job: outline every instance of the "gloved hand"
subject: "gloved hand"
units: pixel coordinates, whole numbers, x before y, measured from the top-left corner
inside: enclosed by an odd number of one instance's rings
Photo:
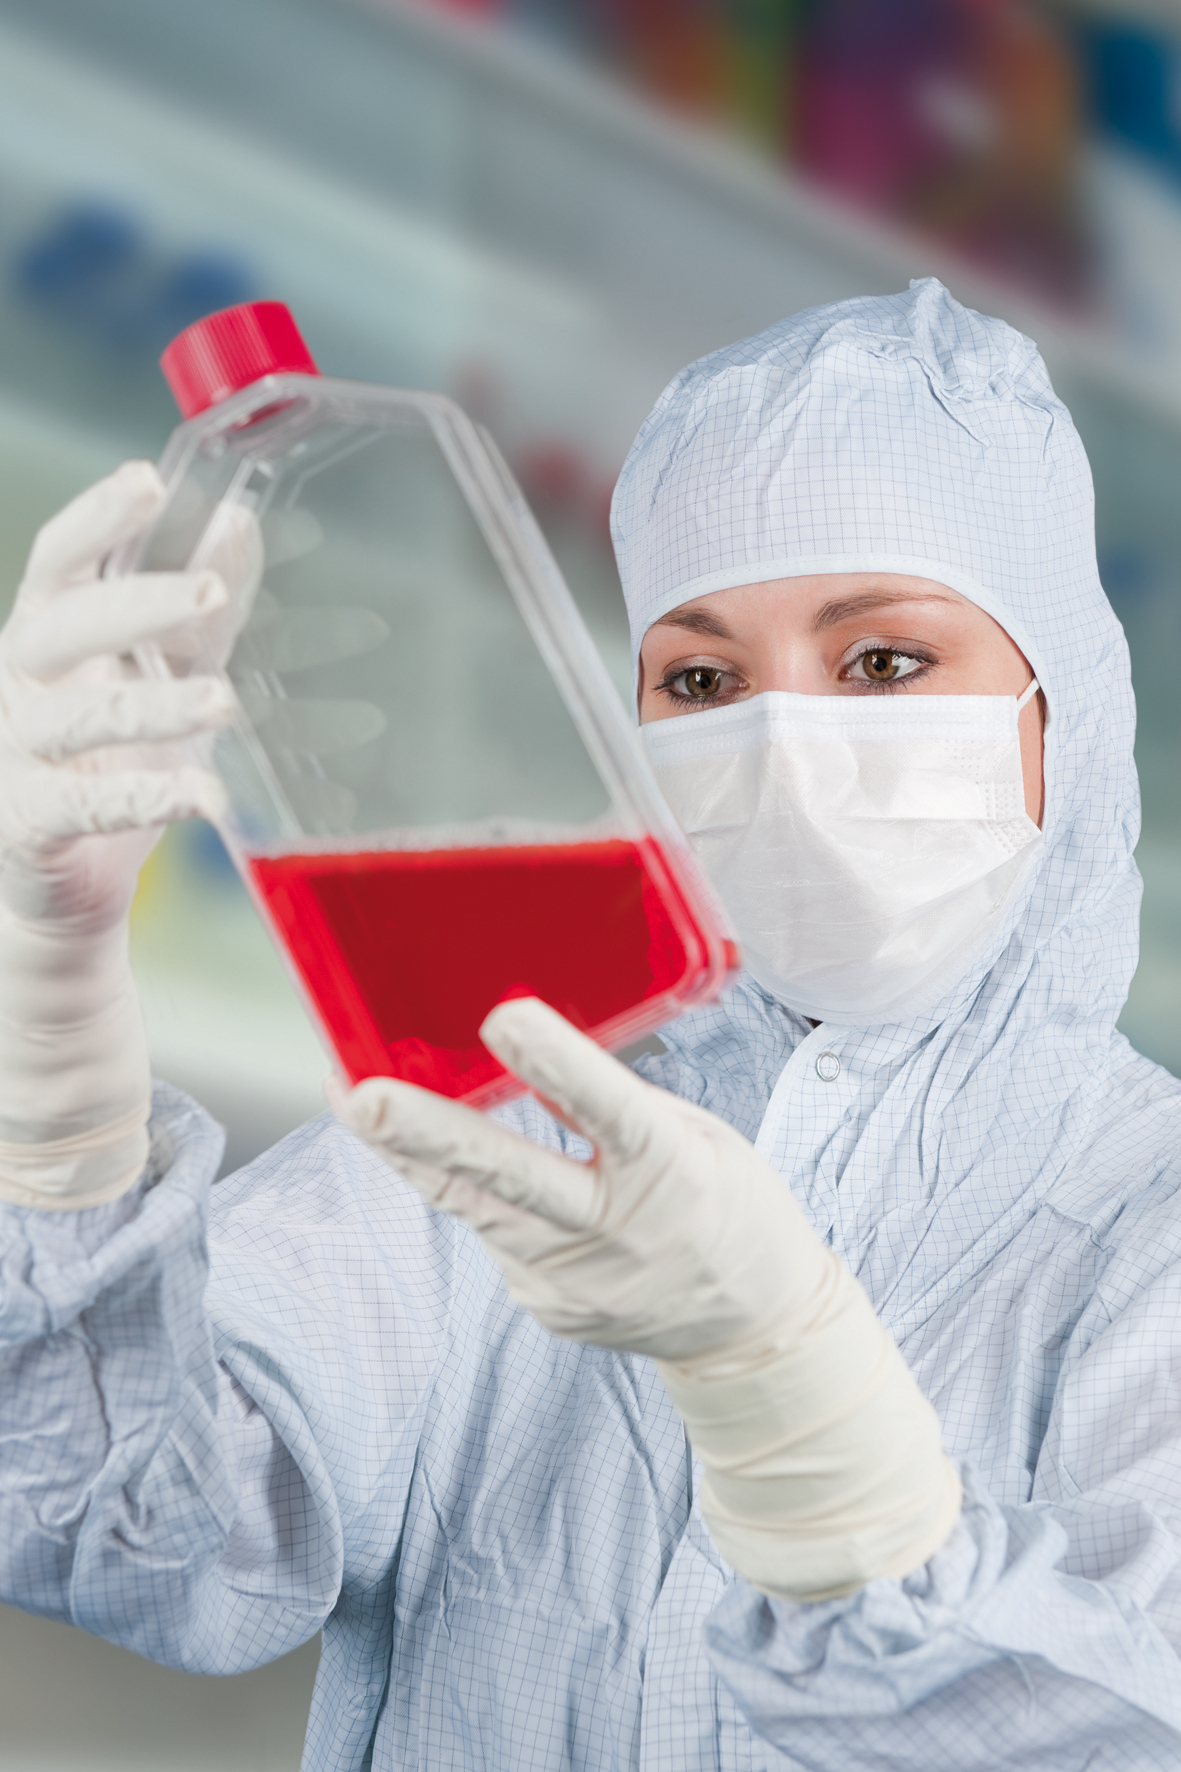
[[[183,658],[210,646],[226,651],[256,585],[262,559],[255,526],[230,523],[206,570],[99,580],[103,560],[116,546],[148,527],[162,507],[165,489],[150,462],[130,462],[74,500],[38,533],[11,618],[0,632],[0,1199],[40,1207],[78,1208],[116,1197],[136,1181],[146,1161],[150,1075],[142,1021],[127,959],[127,916],[140,867],[167,821],[219,811],[223,794],[213,774],[180,759],[174,742],[224,724],[233,714],[233,694],[214,676],[157,682],[141,678],[126,656],[134,646],[153,639]],[[235,581],[231,598],[219,566]]]
[[[480,1031],[486,1046],[566,1123],[595,1145],[594,1160],[583,1165],[531,1143],[472,1110],[397,1080],[369,1079],[350,1092],[335,1082],[328,1090],[336,1112],[434,1205],[471,1225],[504,1273],[512,1295],[556,1335],[653,1356],[707,1472],[701,1505],[719,1548],[736,1569],[767,1594],[811,1600],[849,1592],[875,1576],[905,1574],[925,1561],[951,1530],[961,1506],[958,1477],[941,1449],[939,1424],[857,1282],[811,1230],[787,1186],[738,1133],[709,1113],[647,1084],[537,1000],[514,1000],[494,1008]]]

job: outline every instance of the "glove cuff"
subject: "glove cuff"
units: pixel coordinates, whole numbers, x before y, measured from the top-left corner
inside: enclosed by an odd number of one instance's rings
[[[951,1530],[962,1506],[958,1475],[943,1452],[939,1422],[858,1282],[828,1253],[817,1312],[789,1311],[740,1345],[684,1363],[656,1362],[706,1472],[701,1498],[703,1515],[722,1555],[753,1585],[773,1597],[812,1601],[848,1594],[875,1577],[905,1575],[925,1562]]]
[[[151,1103],[146,1100],[119,1119],[68,1138],[37,1144],[0,1143],[0,1202],[43,1210],[74,1211],[106,1203],[129,1191],[146,1168],[149,1151],[148,1121]]]

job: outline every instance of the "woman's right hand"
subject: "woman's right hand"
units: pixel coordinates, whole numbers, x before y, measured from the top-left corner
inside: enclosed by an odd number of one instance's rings
[[[152,524],[164,502],[164,488],[152,463],[131,461],[75,499],[38,533],[11,617],[0,633],[0,903],[19,916],[39,923],[65,921],[91,930],[121,919],[129,906],[139,868],[165,823],[195,815],[216,816],[223,798],[216,778],[179,756],[175,743],[226,723],[234,709],[229,688],[212,675],[172,681],[143,679],[127,655],[142,642],[191,644],[192,630],[217,620],[230,602],[226,586],[218,572],[146,573],[103,581],[99,575],[108,553]]]
[[[186,757],[185,743],[228,722],[235,706],[228,684],[212,674],[154,680],[142,677],[128,656],[138,644],[156,642],[167,655],[220,662],[249,606],[260,575],[262,551],[256,522],[245,512],[227,526],[220,559],[215,545],[204,570],[99,577],[111,550],[148,528],[164,507],[164,487],[150,462],[129,462],[75,499],[37,534],[11,617],[0,633],[0,1197],[35,1205],[76,1206],[115,1196],[143,1169],[150,1081],[146,1045],[127,956],[127,918],[140,866],[167,822],[220,811],[222,790],[215,776]]]

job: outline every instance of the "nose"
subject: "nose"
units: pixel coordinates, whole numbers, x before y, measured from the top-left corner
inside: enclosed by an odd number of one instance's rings
[[[821,650],[805,636],[783,637],[768,646],[762,668],[758,674],[758,689],[806,695],[830,695],[850,692],[847,686],[831,677]]]

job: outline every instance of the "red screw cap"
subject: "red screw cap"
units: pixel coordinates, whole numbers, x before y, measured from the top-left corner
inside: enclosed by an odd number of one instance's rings
[[[276,300],[241,304],[209,315],[189,326],[172,341],[160,358],[160,365],[184,418],[192,418],[268,374],[293,372],[314,375],[319,373],[287,305]]]

